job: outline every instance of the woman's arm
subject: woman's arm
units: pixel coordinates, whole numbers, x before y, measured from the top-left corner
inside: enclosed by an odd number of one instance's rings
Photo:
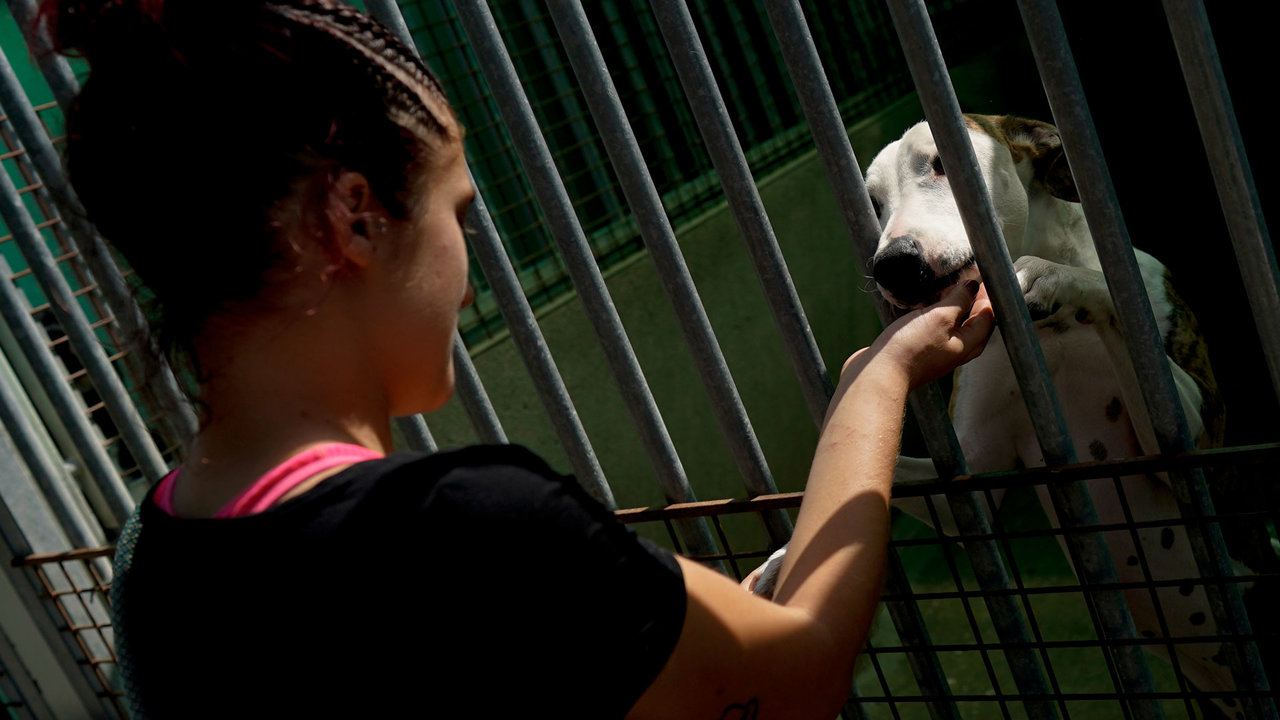
[[[629,718],[771,718],[831,720],[848,694],[856,655],[863,645],[878,601],[889,533],[889,498],[906,397],[911,389],[979,355],[991,331],[994,319],[988,300],[973,286],[959,286],[932,307],[910,313],[887,328],[872,346],[856,353],[846,364],[826,416],[794,532],[773,603],[743,591],[736,583],[691,561],[681,560],[689,603],[681,637],[662,672],[633,709]]]

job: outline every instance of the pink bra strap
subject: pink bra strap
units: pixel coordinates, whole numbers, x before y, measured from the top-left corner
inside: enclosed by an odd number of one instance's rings
[[[215,518],[233,518],[261,512],[270,507],[299,484],[320,473],[339,466],[384,457],[380,453],[357,445],[341,443],[330,443],[312,448],[296,455],[269,471],[240,493],[214,515]],[[155,504],[168,514],[175,515],[172,506],[173,487],[179,471],[175,470],[163,478],[154,495]]]
[[[181,468],[177,468],[165,475],[159,483],[153,497],[155,504],[166,513],[172,516],[176,515],[173,509],[172,500],[176,480]]]

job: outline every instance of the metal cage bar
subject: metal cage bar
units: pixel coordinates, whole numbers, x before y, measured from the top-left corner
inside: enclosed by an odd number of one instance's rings
[[[496,444],[505,444],[507,439],[495,411],[467,350],[461,334],[456,332],[452,352],[454,365],[457,371],[457,390],[464,409],[481,442]]]
[[[72,241],[79,250],[114,320],[119,324],[123,338],[129,344],[135,344],[142,335],[145,320],[125,281],[97,232],[89,222],[66,178],[57,153],[16,77],[6,57],[0,60],[0,102],[36,172],[46,187],[40,191],[47,194],[65,222]],[[182,435],[180,442],[189,439],[196,431],[195,416],[165,358],[157,357],[154,389],[167,410],[171,410],[176,429]]]
[[[1145,287],[1110,178],[1056,4],[1042,0],[1019,0],[1019,5],[1072,171],[1079,189],[1086,218],[1097,249],[1134,370],[1142,380],[1139,384],[1159,449],[1167,453],[1184,452],[1195,448]],[[1216,524],[1192,522],[1186,528],[1202,577],[1229,578],[1234,573],[1220,529]],[[1251,634],[1249,618],[1235,584],[1206,583],[1205,587],[1216,622],[1242,636]],[[1169,473],[1183,517],[1200,518],[1216,514],[1204,476],[1197,471]],[[1253,643],[1226,643],[1237,686],[1246,691],[1269,691],[1267,678]],[[1253,717],[1277,718],[1274,701],[1246,696],[1246,703],[1260,703],[1251,709]],[[1274,312],[1257,315],[1260,325],[1273,324],[1278,320]],[[1248,278],[1261,288],[1265,275]]]
[[[682,0],[654,0],[653,10],[711,159],[725,191],[726,200],[746,244],[801,388],[807,407],[816,425],[821,426],[833,387],[764,208],[757,189],[688,9]]]
[[[126,444],[150,480],[157,480],[165,473],[165,464],[120,379],[112,367],[77,301],[23,203],[18,191],[7,173],[0,173],[0,213],[32,270],[42,290],[50,301],[50,306],[111,415],[126,440]],[[115,512],[122,512],[124,518],[132,509],[132,501],[108,495]],[[0,77],[7,67],[7,60],[0,64]]]
[[[863,182],[862,174],[798,0],[768,0],[766,8],[845,223],[852,237],[856,257],[868,268],[881,231]],[[1031,696],[1048,696],[1051,689],[1032,644],[1027,621],[1014,595],[993,595],[987,597],[987,607],[999,638],[1012,647],[1005,652],[1019,692]],[[1009,589],[1012,583],[996,542],[974,538],[991,532],[979,493],[948,493],[947,499],[958,529],[966,540],[965,549],[980,586],[985,589]],[[967,473],[964,458],[946,412],[946,405],[936,384],[912,393],[911,404],[917,418],[931,418],[920,425],[941,478]],[[1025,705],[1030,718],[1055,718],[1059,716],[1052,702],[1045,700],[1028,700]],[[893,319],[886,302],[876,302],[882,322],[887,323]]]
[[[698,36],[692,17],[683,0],[657,0],[652,6],[706,145],[726,193],[727,203],[745,240],[794,369],[801,383],[802,391],[815,423],[821,427],[833,388],[787,268],[737,136]],[[919,642],[919,649],[913,656],[912,668],[924,693],[939,699],[931,702],[930,709],[937,717],[957,717],[955,705],[946,699],[949,690],[939,662],[930,648],[929,634],[918,607],[909,601],[887,605],[895,625]],[[910,584],[897,574],[903,569],[895,562],[887,566],[889,584]]]
[[[396,418],[395,422],[410,449],[422,452],[433,453],[439,448],[434,439],[424,418],[419,414]]]
[[[461,1],[454,3],[466,35],[475,46],[482,70],[531,182],[536,197],[578,292],[582,297],[586,312],[634,421],[664,493],[672,501],[690,500],[694,497],[683,468],[590,249],[497,28],[487,7],[481,2]],[[687,523],[682,527],[687,545],[694,554],[707,555],[715,553],[715,543],[705,523]]]
[[[726,443],[750,496],[777,493],[776,485],[683,256],[603,58],[582,5],[576,0],[557,0],[548,4],[551,14],[602,138],[665,292],[671,304]],[[772,540],[779,545],[790,538],[791,522],[783,512],[763,516]]]
[[[1270,372],[1273,391],[1280,395],[1280,274],[1258,195],[1203,2],[1199,0],[1164,0],[1163,4],[1203,139],[1225,217]]]
[[[466,221],[477,231],[471,238],[471,247],[485,277],[498,300],[503,319],[531,378],[540,401],[546,409],[554,430],[578,481],[598,500],[612,509],[616,504],[588,437],[540,330],[535,317],[482,196],[477,192]],[[418,52],[400,10],[392,0],[366,0],[371,14],[394,32],[414,53]]]
[[[49,457],[21,408],[18,397],[8,383],[0,378],[0,429],[7,431],[8,436],[43,496],[63,532],[79,547],[95,547],[105,541],[105,534],[95,519],[85,513],[69,482],[55,460]],[[13,478],[4,474],[5,482],[11,482]]]
[[[894,0],[889,7],[944,165],[950,170],[951,186],[995,309],[997,320],[1046,462],[1052,466],[1075,462],[1076,454],[1035,336],[1027,308],[975,158],[950,79],[922,0]],[[1129,641],[1137,637],[1136,627],[1122,594],[1097,587],[1116,580],[1117,574],[1103,539],[1098,534],[1068,533],[1065,538],[1075,567],[1095,609],[1101,636],[1112,641]],[[1112,642],[1108,655],[1114,663],[1119,683],[1130,698],[1129,709],[1139,718],[1160,718],[1165,715],[1157,703],[1147,698],[1154,688],[1151,672],[1141,648],[1121,642]],[[1063,526],[1079,528],[1097,525],[1098,515],[1086,490],[1078,487],[1050,486],[1053,505]]]
[[[71,390],[56,358],[48,348],[47,341],[28,312],[25,300],[9,280],[12,273],[9,263],[0,256],[0,318],[10,328],[25,358],[76,446],[91,480],[108,501],[115,522],[122,523],[132,510],[133,503],[114,465],[104,450],[101,437],[89,422],[83,402]]]

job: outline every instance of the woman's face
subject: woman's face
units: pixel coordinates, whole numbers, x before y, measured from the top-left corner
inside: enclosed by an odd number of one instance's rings
[[[421,196],[412,217],[402,221],[391,220],[387,231],[374,239],[380,260],[374,286],[376,304],[371,315],[379,326],[372,335],[380,345],[375,356],[386,386],[391,415],[400,416],[437,409],[451,396],[454,384],[452,354],[458,311],[472,300],[463,227],[465,215],[474,197],[460,140],[451,140],[438,154],[419,185]]]

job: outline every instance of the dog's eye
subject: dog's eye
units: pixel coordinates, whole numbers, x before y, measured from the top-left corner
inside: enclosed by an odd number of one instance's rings
[[[871,197],[870,199],[875,216],[878,218],[881,216],[883,208],[881,203],[875,198]]]
[[[940,177],[945,176],[944,170],[940,156],[935,156],[932,161],[932,169],[934,174]]]

